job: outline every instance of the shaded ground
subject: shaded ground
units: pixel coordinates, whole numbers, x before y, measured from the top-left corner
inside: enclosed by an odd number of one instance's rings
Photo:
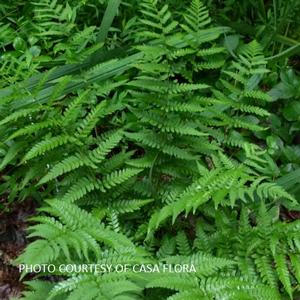
[[[9,211],[4,199],[0,199],[1,206],[8,209],[0,209],[0,300],[7,300],[13,297],[19,296],[23,287],[19,280],[19,273],[17,268],[12,265],[12,261],[19,255],[26,245],[25,231],[27,226],[26,219],[36,211],[33,202],[29,201],[20,203],[10,204]]]

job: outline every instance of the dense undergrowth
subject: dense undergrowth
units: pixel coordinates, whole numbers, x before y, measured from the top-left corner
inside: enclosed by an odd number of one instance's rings
[[[299,22],[290,14],[300,12],[298,1],[260,1],[260,8],[255,10],[253,1],[181,1],[144,0],[140,1],[43,1],[1,4],[1,40],[0,141],[0,192],[8,203],[32,200],[39,206],[39,213],[31,219],[28,238],[31,242],[14,263],[32,265],[90,264],[137,265],[166,263],[195,265],[196,272],[113,272],[99,274],[55,271],[50,281],[47,272],[41,272],[28,282],[22,300],[58,299],[167,299],[171,300],[198,299],[297,299],[300,294],[300,220],[287,218],[288,212],[299,211],[300,191],[300,133],[300,83],[298,59],[299,48]]]

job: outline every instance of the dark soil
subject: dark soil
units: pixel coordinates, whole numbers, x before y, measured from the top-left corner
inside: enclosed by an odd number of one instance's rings
[[[287,209],[283,207],[281,207],[280,214],[281,219],[285,221],[289,222],[300,219],[300,212],[298,211],[290,211]]]
[[[20,296],[23,286],[19,280],[20,274],[17,268],[13,264],[13,260],[20,254],[27,244],[25,233],[27,226],[26,219],[35,213],[35,204],[31,201],[25,201],[21,203],[20,202],[8,205],[6,204],[5,199],[0,199],[1,208],[5,207],[7,209],[1,209],[0,212],[0,300],[6,300]]]

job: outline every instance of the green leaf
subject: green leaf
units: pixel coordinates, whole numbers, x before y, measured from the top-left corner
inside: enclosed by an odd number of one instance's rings
[[[239,44],[240,36],[238,35],[228,35],[230,36],[225,35],[224,44],[225,48],[232,54],[237,48]]]
[[[284,107],[283,112],[284,117],[289,121],[295,121],[300,120],[300,101],[293,101],[288,104],[288,105]]]
[[[109,0],[104,16],[102,20],[99,32],[97,37],[97,41],[101,43],[104,43],[110,29],[113,21],[118,11],[119,6],[121,2],[121,0]]]

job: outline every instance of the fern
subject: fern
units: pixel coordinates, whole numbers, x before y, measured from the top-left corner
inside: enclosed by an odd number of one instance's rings
[[[76,169],[80,167],[85,165],[89,165],[89,161],[82,155],[77,154],[77,155],[70,156],[58,163],[50,170],[48,174],[43,177],[39,182],[39,184],[43,184],[60,176]]]
[[[123,183],[132,177],[138,174],[142,170],[138,169],[125,169],[113,172],[105,176],[102,180],[98,180],[91,178],[83,177],[76,183],[72,185],[62,198],[63,201],[73,202],[83,197],[88,193],[92,191],[101,190],[99,191],[105,192],[119,184]]]
[[[87,155],[78,153],[74,155],[70,156],[66,158],[62,161],[58,163],[50,170],[48,174],[43,177],[39,182],[39,184],[43,184],[60,176],[76,169],[80,167],[85,166],[96,168],[94,163],[98,163],[98,164],[104,160],[106,154],[108,154],[111,150],[113,148],[118,144],[122,136],[119,132],[116,132],[107,137],[103,142],[99,144],[98,148],[95,149],[89,152]]]
[[[66,135],[62,135],[60,136],[56,136],[40,142],[33,146],[28,153],[24,156],[23,161],[25,162],[34,158],[41,155],[46,152],[54,149],[65,144],[72,143],[76,144],[80,143],[76,138]]]
[[[134,247],[132,243],[124,237],[119,236],[98,223],[97,220],[87,213],[81,210],[76,206],[56,200],[47,201],[50,206],[43,209],[43,211],[50,212],[60,220],[56,220],[50,217],[36,217],[32,219],[41,223],[30,227],[31,237],[39,237],[42,238],[32,243],[18,259],[17,262],[21,263],[25,261],[29,264],[48,263],[53,261],[59,257],[61,250],[66,257],[70,259],[70,255],[76,254],[79,258],[84,257],[89,260],[88,252],[91,251],[95,257],[100,257],[100,246],[96,243],[104,243],[111,246],[115,249],[120,249],[130,247]],[[43,255],[36,255],[42,251]],[[71,247],[75,252],[70,251]]]
[[[196,32],[202,28],[206,28],[206,25],[210,24],[211,20],[209,16],[208,12],[205,6],[198,0],[193,0],[191,4],[190,8],[188,8],[186,14],[184,15],[187,25],[186,25],[182,27],[187,30],[189,32]]]
[[[184,212],[187,214],[191,211],[195,213],[199,206],[212,199],[215,205],[229,205],[234,206],[239,199],[245,202],[250,200],[255,201],[256,197],[263,199],[267,199],[271,198],[275,199],[282,198],[288,199],[295,204],[295,199],[285,191],[277,184],[269,182],[262,182],[264,178],[257,179],[245,165],[236,165],[223,154],[220,154],[220,160],[216,157],[214,158],[216,163],[221,165],[210,171],[205,168],[201,167],[200,172],[201,176],[184,191],[176,199],[156,213],[151,217],[149,225],[149,231],[158,227],[161,222],[172,216],[174,222],[178,215]],[[244,184],[247,182],[252,182],[251,186]]]
[[[298,161],[297,146],[285,147],[295,136],[297,125],[293,120],[281,124],[274,114],[286,110],[286,104],[273,105],[270,94],[265,91],[274,79],[266,77],[269,73],[263,47],[256,41],[232,48],[224,36],[231,28],[217,26],[203,3],[199,0],[177,2],[152,0],[126,2],[113,0],[64,2],[59,0],[30,1],[2,16],[7,23],[0,31],[3,38],[2,48],[10,55],[1,57],[0,68],[6,83],[1,83],[0,98],[0,196],[10,202],[31,199],[38,201],[39,209],[31,221],[28,238],[33,239],[17,260],[16,264],[53,264],[56,268],[65,262],[72,265],[91,264],[145,266],[147,270],[119,272],[115,269],[105,272],[57,270],[48,284],[44,280],[48,272],[35,275],[22,295],[23,299],[74,300],[82,299],[238,299],[266,300],[297,297],[300,275],[300,256],[299,221],[284,221],[284,210],[289,209],[298,210],[296,180]],[[195,268],[190,272],[173,271],[182,265]],[[148,272],[154,266],[160,271]]]
[[[260,280],[276,289],[281,282],[288,295],[292,298],[292,285],[288,268],[289,261],[288,256],[290,252],[294,252],[298,253],[299,249],[296,250],[289,241],[294,236],[293,231],[298,222],[294,224],[286,224],[278,219],[278,211],[268,210],[263,203],[255,217],[255,226],[250,226],[250,217],[253,218],[249,211],[244,207],[239,220],[236,219],[232,213],[224,212],[215,215],[218,228],[215,233],[209,233],[211,238],[209,240],[211,253],[216,249],[219,253],[235,259],[242,274],[248,278],[253,278],[253,280]],[[204,232],[197,236],[203,243]],[[252,262],[254,269],[249,268]],[[234,224],[228,223],[229,219],[231,223],[234,219]],[[202,245],[197,241],[197,247]],[[292,259],[292,264],[296,261]]]

